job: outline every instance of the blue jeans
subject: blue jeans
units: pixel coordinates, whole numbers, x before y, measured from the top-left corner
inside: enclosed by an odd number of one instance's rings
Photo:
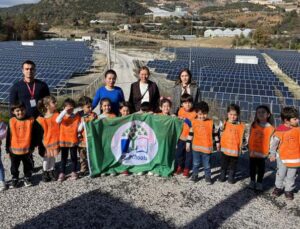
[[[203,168],[204,166],[205,177],[211,177],[210,160],[211,155],[200,152],[193,151],[193,175],[198,175],[199,169],[200,167],[201,161],[202,159]]]
[[[186,142],[181,140],[178,140],[176,152],[176,156],[175,167],[176,169],[179,165],[182,168],[187,169],[191,169],[192,167],[192,152],[186,152]]]
[[[3,164],[1,158],[1,151],[0,154],[0,182],[5,180],[5,174]]]

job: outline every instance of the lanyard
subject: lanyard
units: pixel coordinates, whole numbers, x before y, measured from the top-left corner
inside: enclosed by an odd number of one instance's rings
[[[35,82],[33,85],[33,89],[31,90],[29,85],[27,82],[26,84],[32,100],[33,98],[34,100],[35,88]]]

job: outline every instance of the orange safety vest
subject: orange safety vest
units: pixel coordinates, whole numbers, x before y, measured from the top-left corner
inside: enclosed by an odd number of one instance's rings
[[[237,124],[233,124],[229,122],[224,122],[224,129],[221,138],[221,151],[225,154],[229,156],[238,157],[242,147],[244,131],[245,131],[245,126],[243,123]]]
[[[213,132],[213,121],[211,120],[207,120],[203,121],[197,119],[192,121],[193,132],[194,134],[192,143],[192,147],[193,151],[202,152],[208,154],[212,153],[213,151],[213,136],[212,138]]]
[[[44,132],[43,137],[43,144],[46,150],[47,154],[48,154],[52,156],[56,156],[59,152],[59,143],[60,131],[60,127],[58,123],[57,124],[56,119],[59,115],[59,113],[55,112],[51,117],[47,118],[43,117],[39,117],[37,118],[37,122],[40,124],[43,129]]]
[[[192,122],[196,117],[197,116],[196,112],[192,111],[188,112],[183,109],[185,108],[180,108],[178,112],[178,117],[187,119]],[[182,132],[180,138],[180,140],[185,141],[187,140],[189,134],[190,128],[190,126],[186,123],[184,123],[183,126]]]
[[[251,158],[265,158],[268,156],[269,152],[270,144],[270,140],[275,130],[273,126],[263,127],[256,123],[251,127],[250,131],[249,142],[248,144],[249,148],[249,154]]]
[[[10,134],[10,151],[14,154],[19,155],[23,155],[29,153],[31,144],[32,136],[32,129],[33,125],[35,119],[31,118],[24,120],[18,120],[18,119],[14,117],[9,120]]]
[[[83,116],[83,121],[86,122],[86,123],[94,120],[97,119],[97,114],[93,112],[90,113],[90,114],[84,117]],[[79,139],[79,146],[82,147],[86,147],[86,135],[84,129],[83,129],[81,133],[82,137],[82,138]]]
[[[290,130],[286,131],[276,131],[275,134],[280,140],[280,143],[278,149],[279,156],[282,162],[288,167],[300,167],[300,127],[295,127]]]
[[[81,119],[78,113],[73,117],[68,117],[64,116],[62,121],[60,125],[60,147],[72,147],[78,144],[78,127],[81,120]]]

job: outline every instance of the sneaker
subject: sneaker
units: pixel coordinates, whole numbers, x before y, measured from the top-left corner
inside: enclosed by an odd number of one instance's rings
[[[183,171],[183,170],[179,165],[176,170],[175,175],[178,175],[182,173]]]
[[[110,176],[114,177],[118,175],[115,173],[110,173]]]
[[[183,174],[184,177],[188,178],[189,176],[189,174],[190,170],[188,169],[184,169]]]
[[[263,191],[263,184],[261,183],[257,183],[256,186],[256,190],[261,191]]]
[[[221,171],[221,173],[218,179],[219,182],[225,182],[226,180],[226,175],[225,171]]]
[[[190,179],[190,180],[194,182],[194,183],[198,181],[198,175],[195,175],[193,174]]]
[[[19,184],[19,180],[15,178],[13,180],[12,178],[11,184],[11,188],[17,188]]]
[[[137,173],[138,176],[142,176],[145,175],[145,172],[141,172]]]
[[[52,171],[48,171],[49,175],[51,181],[56,181],[57,180],[57,176],[54,170],[50,170]]]
[[[292,191],[288,191],[288,193],[286,190],[285,195],[286,199],[291,200],[295,199],[294,198],[294,195]]]
[[[65,179],[65,174],[64,173],[60,173],[58,179],[59,182],[63,182]]]
[[[275,188],[272,193],[272,195],[276,196],[277,197],[278,197],[284,193],[283,189],[280,189],[275,187]]]
[[[48,171],[43,171],[42,178],[43,182],[50,182],[51,180],[50,176]]]
[[[24,183],[25,187],[28,187],[32,186],[31,178],[27,177],[24,177]]]
[[[72,172],[71,175],[70,180],[73,180],[74,181],[78,179],[78,174],[76,172]]]
[[[255,189],[256,188],[256,184],[255,181],[250,181],[248,187],[251,189]]]
[[[5,191],[7,188],[5,181],[0,181],[0,192],[3,191]]]
[[[89,175],[89,171],[80,171],[80,177],[84,177]]]
[[[126,176],[130,175],[128,174],[130,173],[126,170],[122,172],[121,175]]]
[[[152,176],[154,176],[154,173],[152,172],[148,172],[147,175]]]
[[[205,177],[205,182],[210,185],[212,184],[212,180],[211,177],[207,177],[209,176]]]

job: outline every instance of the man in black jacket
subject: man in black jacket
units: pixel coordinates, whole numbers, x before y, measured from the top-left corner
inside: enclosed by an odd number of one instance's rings
[[[36,66],[34,62],[30,60],[26,60],[22,65],[23,79],[13,85],[10,91],[9,102],[10,106],[21,103],[25,105],[26,115],[28,118],[31,117],[37,118],[40,114],[37,108],[37,104],[39,100],[51,94],[47,84],[35,78]],[[39,155],[43,157],[45,150],[42,144],[38,146]],[[34,162],[31,154],[32,164],[33,169],[34,167]]]
[[[9,103],[11,105],[19,103],[23,103],[25,105],[26,111],[27,116],[36,118],[39,114],[37,107],[37,102],[46,96],[50,95],[49,89],[47,84],[35,78],[36,68],[35,63],[27,59],[22,65],[23,79],[13,85],[10,91]]]

